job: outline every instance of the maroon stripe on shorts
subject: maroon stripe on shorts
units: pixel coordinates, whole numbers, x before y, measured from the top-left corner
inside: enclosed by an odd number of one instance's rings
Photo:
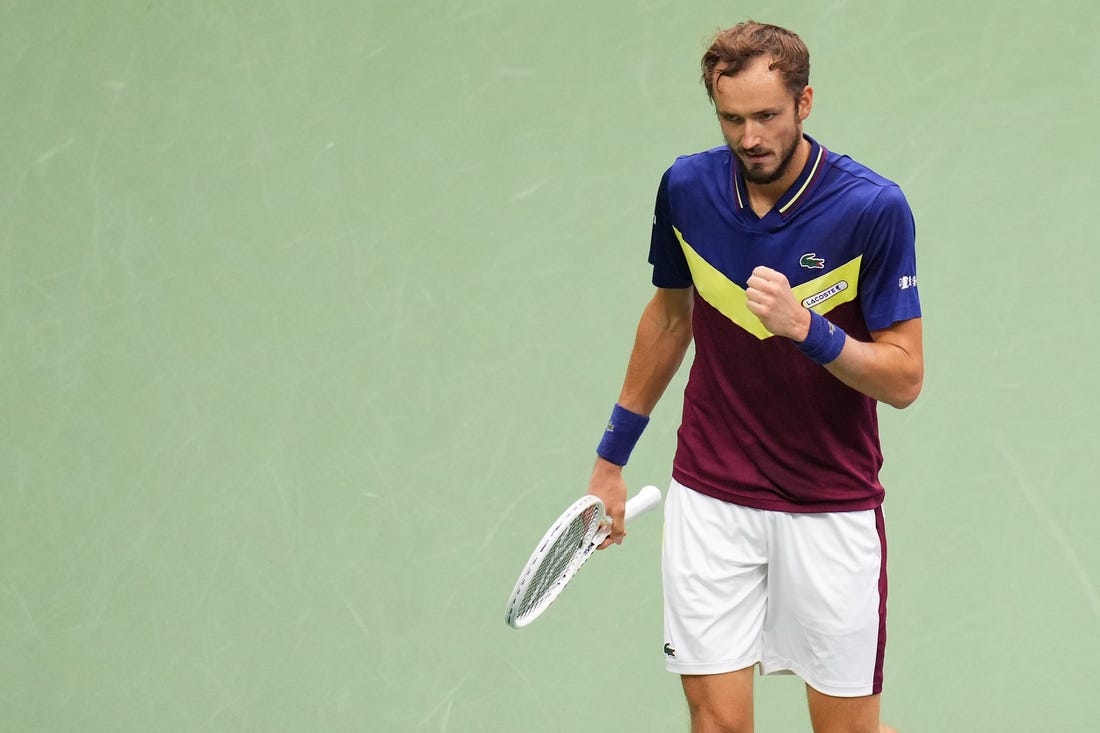
[[[883,671],[886,642],[886,625],[888,588],[887,571],[887,547],[885,530],[884,517],[881,507],[875,509],[876,529],[879,537],[881,550],[881,559],[879,579],[879,629],[877,650],[874,673],[872,694],[881,694],[883,685]]]

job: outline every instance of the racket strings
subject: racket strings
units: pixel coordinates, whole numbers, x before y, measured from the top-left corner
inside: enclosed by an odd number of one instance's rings
[[[539,606],[555,589],[559,584],[569,579],[571,568],[577,560],[585,555],[598,529],[597,519],[600,513],[594,505],[573,518],[559,535],[555,537],[534,574],[528,589],[519,605],[519,615],[523,616]]]

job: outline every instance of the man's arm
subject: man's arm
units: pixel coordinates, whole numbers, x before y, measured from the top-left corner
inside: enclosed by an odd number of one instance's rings
[[[848,336],[838,356],[825,365],[826,369],[848,386],[866,395],[900,409],[908,406],[917,398],[922,386],[924,369],[921,318],[914,318],[896,323],[885,329],[871,332],[872,342],[863,342]],[[799,343],[805,341],[809,333],[811,314],[793,295],[787,278],[781,273],[766,267],[757,267],[747,282],[748,307],[772,334],[789,338]]]
[[[871,332],[872,342],[864,342],[848,337],[839,356],[824,367],[831,373],[851,388],[901,410],[913,403],[921,391],[924,371],[921,318],[914,318],[891,325],[885,329]]]
[[[693,302],[693,288],[671,289],[659,288],[644,310],[640,319],[623,386],[618,403],[631,412],[647,416],[651,413],[681,364],[692,339],[691,315]],[[622,475],[622,467],[597,457],[589,485],[589,492],[601,498],[613,520],[612,534],[604,546],[613,542],[619,545],[625,535],[623,519],[626,497],[626,487]]]

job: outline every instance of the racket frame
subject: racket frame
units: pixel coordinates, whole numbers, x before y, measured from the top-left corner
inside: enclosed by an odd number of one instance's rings
[[[506,624],[517,629],[525,627],[541,615],[553,602],[599,546],[612,533],[611,518],[607,515],[603,501],[594,495],[584,495],[568,507],[550,527],[536,546],[520,574],[509,598],[506,610]],[[575,552],[571,560],[553,581],[536,604],[521,613],[520,606],[536,577],[549,549],[577,518],[594,508],[598,515],[587,534],[590,535]],[[657,506],[661,500],[661,491],[654,486],[646,486],[627,502],[624,521],[628,522],[637,516]]]

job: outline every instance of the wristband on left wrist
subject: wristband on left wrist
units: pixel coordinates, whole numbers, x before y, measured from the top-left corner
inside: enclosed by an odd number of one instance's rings
[[[807,336],[804,341],[797,343],[797,347],[808,357],[820,365],[824,365],[833,361],[840,355],[846,341],[847,335],[843,330],[824,317],[814,311],[810,311],[811,321]]]

